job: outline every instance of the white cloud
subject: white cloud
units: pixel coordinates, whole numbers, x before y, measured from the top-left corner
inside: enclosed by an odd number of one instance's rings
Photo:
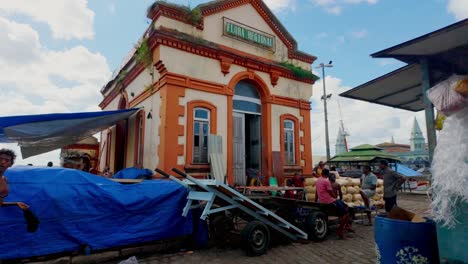
[[[336,15],[340,15],[343,11],[345,5],[356,4],[366,3],[369,4],[375,4],[379,1],[377,0],[310,0],[313,4],[317,6],[322,8],[328,13]]]
[[[1,116],[80,111],[88,111],[97,110],[97,106],[102,98],[99,91],[109,78],[111,73],[106,60],[101,54],[92,52],[82,46],[77,46],[62,50],[53,50],[47,49],[41,45],[39,34],[29,25],[15,22],[0,16],[0,93],[3,99],[0,111]],[[51,160],[58,165],[58,151],[23,160],[19,158],[18,164],[32,163],[42,165]],[[11,147],[11,145],[0,144],[0,147]]]
[[[359,39],[365,38],[368,35],[368,31],[365,29],[359,29],[361,30],[352,31],[351,34],[354,38]]]
[[[447,8],[448,12],[455,16],[456,19],[458,20],[462,20],[466,18],[468,18],[468,1],[466,0],[449,0],[448,3]]]
[[[94,36],[93,23],[95,14],[92,10],[88,8],[88,0],[36,0],[32,1],[28,0],[5,0],[0,2],[0,12],[10,17],[16,14],[26,15],[36,21],[39,22],[47,23],[51,30],[54,38],[67,40],[75,38],[80,39],[92,39]]]
[[[342,12],[342,7],[340,6],[333,6],[331,7],[325,7],[325,10],[329,13],[336,15],[340,15]]]
[[[371,4],[375,4],[379,1],[377,0],[344,0],[345,3],[355,4],[366,3]]]
[[[264,0],[265,3],[272,11],[277,12],[289,9],[294,10],[295,8],[295,0]]]
[[[340,119],[342,118],[345,129],[350,135],[348,138],[349,147],[353,147],[363,144],[376,144],[390,141],[392,136],[394,137],[396,142],[405,144],[409,143],[409,139],[414,117],[417,117],[421,128],[425,135],[425,121],[423,112],[415,113],[360,101],[339,97],[339,94],[352,88],[343,84],[341,79],[330,76],[326,76],[326,83],[327,93],[333,93],[332,99],[328,103],[328,108],[329,130],[331,154],[335,154],[335,144],[339,126]],[[314,155],[326,155],[325,140],[324,111],[323,103],[320,99],[323,93],[322,81],[314,85],[314,92],[311,117],[312,121],[311,123],[313,144],[312,148]],[[342,117],[341,117],[338,105],[338,100],[341,106]]]
[[[380,59],[377,61],[378,65],[379,65],[383,67],[390,65],[398,64],[400,62],[394,59]]]

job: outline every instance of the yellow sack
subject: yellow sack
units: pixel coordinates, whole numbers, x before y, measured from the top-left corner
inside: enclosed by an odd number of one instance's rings
[[[360,201],[358,202],[363,201],[362,196],[359,194],[354,194],[353,197],[353,201],[355,201],[353,202]]]
[[[350,186],[348,187],[347,188],[347,193],[350,194],[354,194],[358,193],[358,189],[357,191],[354,187]]]
[[[443,125],[446,118],[443,114],[438,111],[437,114],[435,122],[435,126],[436,130],[441,130],[443,129]]]
[[[314,177],[312,178],[306,178],[305,181],[305,186],[315,186],[317,180],[318,179]]]
[[[345,195],[347,194],[347,188],[344,186],[342,186],[341,189],[342,194]]]
[[[308,201],[314,202],[315,200],[315,193],[307,193],[306,198],[307,202]]]
[[[468,78],[458,81],[456,85],[454,90],[458,93],[464,96],[468,96]]]
[[[377,182],[377,187],[382,187],[383,185],[383,180],[382,179],[378,179]]]
[[[305,187],[306,193],[311,193],[315,194],[316,192],[316,187],[314,186],[307,186]]]

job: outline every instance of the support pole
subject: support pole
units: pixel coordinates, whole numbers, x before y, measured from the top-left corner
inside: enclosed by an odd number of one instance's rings
[[[329,139],[328,122],[327,103],[327,98],[325,80],[325,66],[322,66],[322,70],[323,86],[323,91],[324,111],[325,128],[326,144],[326,151],[327,161],[330,160],[330,146]]]
[[[435,124],[434,106],[428,98],[426,94],[427,90],[429,90],[431,85],[430,81],[429,62],[427,58],[420,58],[420,65],[422,77],[422,91],[425,108],[425,112],[427,135],[428,139],[429,157],[429,162],[432,163],[434,152],[437,142]]]

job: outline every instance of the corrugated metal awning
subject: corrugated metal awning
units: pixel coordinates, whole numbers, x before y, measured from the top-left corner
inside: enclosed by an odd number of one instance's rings
[[[340,96],[393,107],[411,111],[419,111],[424,109],[424,103],[422,97],[422,84],[421,72],[419,64],[412,64],[401,68],[345,92],[339,95]],[[445,74],[436,71],[432,71],[434,78],[441,79]]]

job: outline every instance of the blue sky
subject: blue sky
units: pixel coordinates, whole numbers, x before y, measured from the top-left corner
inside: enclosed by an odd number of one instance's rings
[[[149,0],[49,0],[42,2],[24,0],[0,1],[0,92],[8,98],[0,111],[0,116],[55,112],[86,111],[98,110],[97,105],[101,99],[99,91],[126,54],[147,27],[146,8],[153,2]],[[448,25],[468,16],[468,0],[426,0],[422,1],[394,0],[266,0],[267,3],[298,42],[300,50],[313,54],[319,58],[315,64],[332,60],[335,67],[327,71],[327,89],[335,95],[330,103],[330,128],[332,148],[339,120],[343,119],[346,128],[351,135],[350,140],[351,145],[388,141],[393,135],[398,142],[407,143],[413,118],[417,117],[424,128],[423,113],[411,113],[374,105],[337,98],[337,94],[402,66],[396,61],[371,59],[369,54]],[[320,81],[314,87],[312,118],[313,153],[317,155],[324,155],[323,110],[320,99],[322,85]],[[57,151],[19,162],[42,164],[49,160],[58,161]],[[205,1],[178,0],[173,2],[194,6]],[[343,115],[338,114],[338,101],[341,105]]]

